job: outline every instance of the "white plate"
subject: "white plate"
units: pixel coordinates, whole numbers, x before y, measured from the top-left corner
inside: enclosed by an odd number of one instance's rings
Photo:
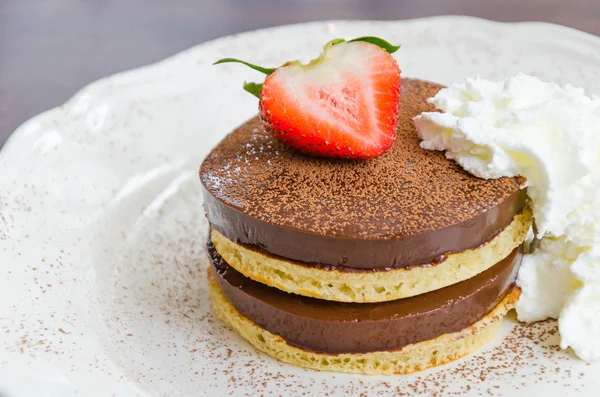
[[[521,71],[556,81],[585,87],[592,93],[600,94],[600,38],[562,27],[539,23],[503,24],[465,17],[442,17],[398,22],[321,22],[275,28],[228,37],[207,43],[154,65],[121,74],[91,84],[62,106],[27,121],[12,137],[0,155],[0,248],[2,276],[0,282],[0,394],[12,396],[119,396],[142,395],[170,396],[271,395],[369,395],[481,395],[528,396],[600,396],[600,363],[588,365],[557,349],[556,325],[552,322],[530,326],[516,325],[514,319],[505,322],[505,336],[481,351],[452,364],[409,376],[375,377],[314,372],[282,364],[255,350],[215,319],[209,305],[204,269],[207,265],[204,249],[207,226],[203,213],[196,169],[207,152],[228,131],[257,112],[257,100],[240,89],[244,80],[260,79],[260,74],[238,65],[211,66],[212,61],[230,55],[270,66],[295,58],[306,60],[316,55],[321,45],[332,38],[376,35],[403,45],[397,56],[404,75],[447,83],[477,74],[496,80]]]

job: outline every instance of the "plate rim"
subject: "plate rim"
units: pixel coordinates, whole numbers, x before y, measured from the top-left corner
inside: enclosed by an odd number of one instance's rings
[[[154,87],[155,83],[152,79],[154,75],[157,81],[163,78],[163,70],[181,67],[187,73],[185,62],[192,60],[194,55],[203,55],[207,51],[213,51],[219,47],[225,47],[228,42],[238,38],[249,41],[256,40],[255,34],[275,34],[293,29],[292,33],[296,33],[304,27],[311,29],[311,34],[317,34],[320,27],[326,28],[328,24],[338,24],[341,33],[346,33],[346,29],[378,28],[382,23],[392,29],[417,29],[423,26],[433,26],[438,20],[443,20],[441,31],[455,26],[468,29],[479,26],[484,27],[486,33],[498,32],[507,34],[505,43],[509,44],[520,35],[519,29],[527,29],[533,25],[537,26],[530,42],[537,46],[538,41],[547,38],[550,42],[554,41],[551,32],[561,32],[555,41],[559,43],[560,49],[564,48],[573,40],[583,41],[582,48],[586,49],[588,44],[594,46],[600,44],[600,37],[559,25],[541,22],[499,22],[475,17],[455,16],[440,16],[412,19],[386,21],[348,20],[316,21],[312,22],[291,24],[259,29],[221,37],[197,45],[156,62],[114,74],[94,81],[80,89],[62,105],[51,109],[31,118],[15,130],[0,153],[0,196],[3,192],[2,182],[8,179],[7,187],[16,186],[21,183],[18,179],[10,180],[10,172],[3,174],[3,170],[20,171],[24,168],[22,163],[9,160],[14,160],[15,155],[26,155],[33,149],[31,145],[39,135],[53,129],[67,128],[73,117],[88,113],[86,109],[79,113],[70,111],[69,104],[76,106],[79,95],[89,95],[104,100],[112,100],[126,88],[128,84]],[[99,91],[94,90],[93,86],[98,85],[100,89],[112,84],[116,87],[111,94],[103,89]],[[30,244],[16,237],[12,242],[21,246],[26,246]],[[592,57],[591,65],[600,65],[600,58]],[[183,55],[182,62],[168,63]],[[581,53],[581,48],[574,48],[571,53]],[[138,72],[143,72],[142,78],[136,79]],[[202,68],[209,67],[207,62]],[[16,145],[10,145],[11,139]],[[192,57],[185,57],[189,52]],[[91,146],[90,142],[85,142],[86,145]]]
[[[29,118],[20,124],[14,131],[10,133],[4,145],[0,150],[0,157],[11,148],[15,140],[15,136],[22,134],[30,124],[42,121],[43,118],[57,112],[68,103],[91,87],[100,83],[120,78],[127,75],[152,68],[173,60],[187,53],[243,36],[273,32],[293,28],[315,26],[325,26],[329,24],[381,24],[416,23],[442,21],[463,21],[469,23],[481,24],[498,29],[519,29],[530,28],[551,30],[573,40],[583,40],[600,44],[600,36],[563,25],[548,22],[538,21],[504,22],[478,17],[463,15],[451,15],[444,15],[392,20],[363,20],[337,19],[318,21],[300,22],[255,29],[223,36],[202,42],[198,44],[151,63],[117,72],[92,81],[75,91],[66,101]],[[600,66],[600,57],[598,61]]]

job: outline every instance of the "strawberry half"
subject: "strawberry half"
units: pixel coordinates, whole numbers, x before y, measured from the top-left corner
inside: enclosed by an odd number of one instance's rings
[[[239,62],[268,75],[263,84],[245,83],[244,88],[260,98],[259,107],[262,121],[268,131],[286,145],[300,152],[314,156],[353,159],[366,159],[379,156],[391,147],[396,136],[396,126],[398,117],[400,96],[400,69],[391,54],[399,48],[372,36],[347,41],[337,39],[329,42],[320,56],[304,66],[299,61],[289,62],[278,68],[268,69],[230,58],[223,59],[216,63]]]

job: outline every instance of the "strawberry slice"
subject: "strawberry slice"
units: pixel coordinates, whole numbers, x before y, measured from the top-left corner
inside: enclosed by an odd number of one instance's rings
[[[262,120],[266,128],[284,144],[300,152],[314,156],[353,159],[366,159],[379,156],[391,147],[396,136],[396,125],[399,111],[400,71],[391,53],[399,49],[380,39],[366,36],[348,42],[338,39],[327,44],[320,56],[305,66],[298,61],[289,62],[278,68],[272,69],[263,68],[230,58],[216,62],[240,62],[268,75],[264,84],[246,83],[244,88],[259,97],[259,107]]]

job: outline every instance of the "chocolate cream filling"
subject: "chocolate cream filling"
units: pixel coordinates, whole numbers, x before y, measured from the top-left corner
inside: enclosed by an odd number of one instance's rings
[[[515,249],[507,258],[477,276],[445,288],[410,298],[381,303],[343,303],[321,300],[287,293],[247,278],[226,263],[209,241],[208,252],[213,266],[210,270],[214,272],[219,286],[227,298],[240,313],[262,328],[280,336],[289,344],[307,350],[331,354],[398,350],[407,345],[433,339],[444,334],[457,332],[471,325],[484,317],[499,304],[504,297],[513,290],[521,256],[519,249]]]

